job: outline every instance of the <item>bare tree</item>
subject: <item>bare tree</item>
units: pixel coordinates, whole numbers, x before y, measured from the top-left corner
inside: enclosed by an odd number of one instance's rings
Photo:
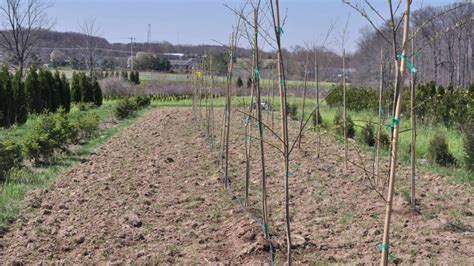
[[[46,30],[51,28],[52,24],[48,18],[46,13],[47,9],[52,6],[52,2],[37,0],[3,0],[0,6],[0,15],[1,23],[3,28],[0,32],[0,46],[13,55],[15,62],[19,69],[21,75],[23,75],[23,71],[26,63],[31,54],[32,51],[40,36],[42,30]]]
[[[99,40],[97,37],[99,35],[100,27],[97,22],[95,17],[86,17],[81,21],[79,26],[81,31],[85,36],[85,40],[83,46],[86,51],[87,55],[87,66],[90,72],[90,75],[92,78],[94,69],[95,63],[96,58],[95,58]]]

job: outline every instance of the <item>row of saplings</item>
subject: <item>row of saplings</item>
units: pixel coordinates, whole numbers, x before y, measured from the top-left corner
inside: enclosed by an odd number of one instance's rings
[[[444,167],[453,167],[458,166],[458,163],[450,151],[445,136],[437,132],[430,141],[427,156],[430,161]],[[469,114],[464,127],[464,141],[465,157],[464,155],[465,166],[468,171],[474,172],[474,114]],[[361,129],[360,141],[371,147],[376,145],[377,138],[375,129],[370,121]],[[333,122],[336,133],[340,136],[344,137],[344,124],[343,113],[338,109],[334,118]],[[355,139],[356,135],[355,125],[350,115],[347,115],[346,128],[346,133],[348,138]],[[390,138],[388,133],[389,129],[382,129],[380,133],[380,138],[379,142],[382,149],[388,149],[390,145]],[[287,104],[287,108],[286,108],[288,116],[295,120],[299,119],[297,105],[295,104]],[[324,126],[322,118],[319,112],[315,112],[318,113],[312,116],[312,123],[314,127],[318,122],[323,128]],[[317,116],[319,120],[315,120]]]
[[[54,74],[50,70],[43,68],[39,70],[32,66],[23,80],[19,71],[14,75],[10,74],[8,67],[3,67],[0,73],[0,126],[7,128],[15,124],[22,125],[28,120],[28,116],[32,114],[41,114],[45,112],[55,112],[61,108],[69,112],[72,102],[79,103],[91,103],[97,106],[102,105],[103,98],[101,89],[95,77],[89,77],[84,73],[80,73],[74,74],[70,83],[64,74],[60,74],[57,70]]]

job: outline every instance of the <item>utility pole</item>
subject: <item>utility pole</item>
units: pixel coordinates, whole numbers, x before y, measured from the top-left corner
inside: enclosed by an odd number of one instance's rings
[[[147,40],[148,52],[151,52],[151,43],[152,42],[151,38],[152,40],[151,35],[151,24],[148,24],[148,31]]]
[[[133,63],[133,43],[135,39],[134,37],[130,37],[131,42],[130,45],[131,45],[130,48],[131,46],[130,53],[131,51],[130,58],[131,61],[130,66],[132,71],[134,70]]]

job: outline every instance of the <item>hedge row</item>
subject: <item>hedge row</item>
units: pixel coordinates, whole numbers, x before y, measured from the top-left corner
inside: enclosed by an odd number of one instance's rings
[[[455,88],[451,85],[446,88],[442,86],[435,87],[434,81],[426,84],[419,84],[416,89],[415,104],[415,113],[422,123],[442,124],[447,127],[454,126],[462,128],[474,114],[474,83],[471,83],[468,90],[461,88]],[[371,88],[350,86],[346,91],[346,102],[348,110],[357,111],[378,111],[378,96],[377,91]],[[343,94],[342,86],[333,86],[325,100],[330,107],[338,107],[342,106]],[[392,108],[393,94],[393,89],[383,91],[382,100],[382,105],[388,114]],[[410,89],[405,89],[402,96],[403,100],[402,111],[405,117],[410,117]]]
[[[45,113],[38,116],[27,129],[25,133],[18,142],[7,138],[0,140],[0,181],[3,181],[10,170],[15,167],[19,167],[25,159],[30,160],[35,164],[46,163],[59,151],[67,151],[70,144],[76,144],[83,140],[89,139],[98,129],[100,120],[98,115],[93,112],[73,114],[67,114],[63,108],[59,108],[57,112],[53,113]]]
[[[46,112],[56,112],[59,108],[63,108],[68,113],[72,102],[88,102],[93,103],[99,107],[102,103],[102,91],[96,79],[88,77],[83,73],[74,73],[71,86],[64,74],[60,74],[57,70],[54,74],[50,71],[46,69],[38,69],[34,66],[31,66],[26,77],[23,82],[19,72],[14,75],[10,74],[7,67],[3,67],[0,73],[0,127],[9,127],[16,123],[20,125],[26,122],[29,114],[40,114]]]

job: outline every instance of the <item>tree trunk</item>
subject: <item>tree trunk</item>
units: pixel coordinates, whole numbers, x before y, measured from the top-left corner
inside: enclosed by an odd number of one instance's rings
[[[384,226],[383,240],[382,245],[382,254],[381,265],[386,266],[388,263],[389,248],[390,242],[389,243],[390,226],[394,189],[394,185],[397,167],[398,144],[399,136],[399,126],[398,122],[401,116],[401,111],[403,87],[403,82],[405,78],[405,68],[408,42],[409,28],[410,10],[411,0],[406,0],[406,9],[404,18],[403,41],[403,48],[399,71],[400,73],[400,81],[397,85],[397,96],[395,104],[395,110],[393,122],[393,130],[391,155],[388,193]]]

